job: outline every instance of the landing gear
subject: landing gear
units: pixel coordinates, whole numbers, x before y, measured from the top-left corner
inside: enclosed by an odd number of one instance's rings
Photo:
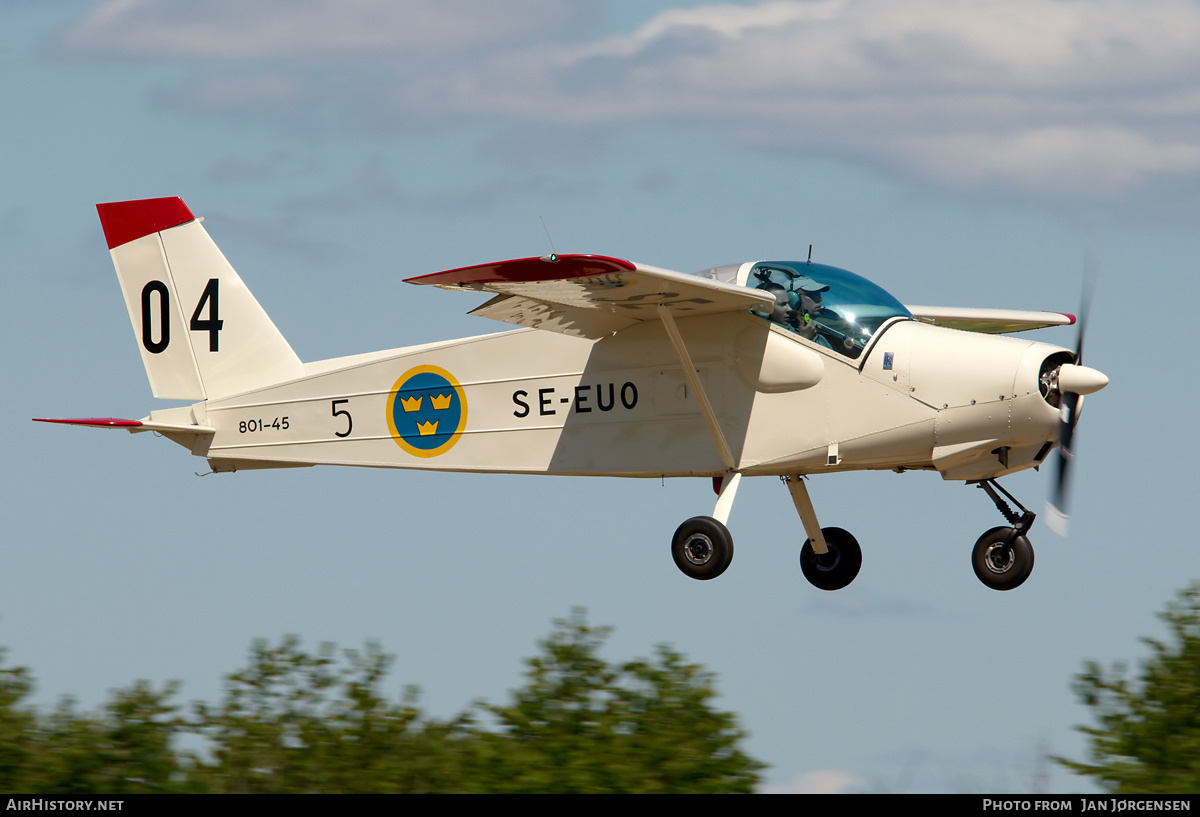
[[[821,529],[828,551],[823,554],[815,554],[811,540],[803,545],[800,555],[800,565],[806,579],[817,588],[830,591],[844,588],[852,582],[861,568],[862,558],[861,550],[857,541],[850,533],[840,528],[831,527]]]
[[[683,573],[696,580],[709,580],[721,575],[728,567],[733,557],[733,539],[725,525],[712,517],[692,517],[679,526],[672,540],[672,553],[675,563]]]
[[[982,583],[995,590],[1004,591],[1018,587],[1029,577],[1034,565],[1034,552],[1027,538],[1014,527],[996,527],[984,533],[977,541],[973,549],[972,562],[975,573]]]
[[[800,566],[807,580],[817,588],[831,591],[841,589],[850,584],[858,574],[862,561],[861,550],[857,541],[849,532],[837,527],[820,528],[804,482],[802,477],[780,477],[787,485],[808,537],[800,552]]]
[[[688,577],[699,580],[710,580],[724,573],[732,561],[734,550],[733,540],[726,524],[741,477],[740,472],[730,469],[722,477],[713,479],[718,498],[712,516],[693,517],[680,525],[672,540],[672,556],[677,567]],[[858,574],[862,564],[862,554],[857,540],[848,532],[840,528],[820,528],[802,477],[782,477],[788,487],[808,537],[801,550],[800,561],[802,570],[807,580],[816,587],[825,590],[838,590],[850,584]]]
[[[1034,564],[1034,551],[1026,536],[1036,517],[992,478],[975,484],[985,491],[1012,527],[995,527],[985,532],[977,541],[973,549],[972,563],[975,574],[983,584],[995,590],[1006,591],[1020,586],[1031,574]],[[997,490],[1014,503],[1023,512],[1019,515],[1013,511],[998,494]]]
[[[741,473],[731,470],[713,482],[719,496],[712,517],[694,517],[681,524],[675,533],[672,542],[672,555],[676,564],[685,575],[698,580],[709,580],[721,575],[729,566],[733,557],[733,540],[726,524],[741,478]]]

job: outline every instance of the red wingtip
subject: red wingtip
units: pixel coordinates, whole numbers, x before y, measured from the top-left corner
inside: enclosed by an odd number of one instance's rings
[[[595,276],[636,270],[636,265],[629,261],[597,255],[568,254],[542,258],[524,258],[466,267],[405,279],[406,283],[441,285],[481,284],[503,282],[537,282]]]
[[[40,418],[33,418],[33,421],[40,422],[78,425],[96,427],[128,428],[142,426],[142,421],[114,418],[70,418],[62,419]]]
[[[1076,315],[1069,313],[1057,313],[1063,315],[1069,319],[1069,325],[1074,325],[1077,321]]]
[[[96,204],[108,246],[110,250],[141,237],[194,220],[194,216],[184,202],[178,197],[161,198]]]

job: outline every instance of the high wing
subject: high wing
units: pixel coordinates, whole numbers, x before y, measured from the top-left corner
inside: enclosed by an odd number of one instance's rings
[[[677,318],[757,308],[771,309],[775,296],[758,290],[599,255],[552,255],[472,266],[406,279],[407,283],[432,285],[447,289],[493,293],[497,296],[468,313],[513,324],[592,339],[603,338],[640,321],[660,320],[659,306]]]
[[[676,318],[759,308],[772,309],[773,297],[760,290],[600,255],[551,255],[471,266],[405,279],[408,283],[439,286],[446,289],[491,293],[497,296],[468,313],[508,323],[592,339],[605,337],[641,321],[660,319],[657,309],[661,304]],[[923,322],[954,329],[991,334],[1011,333],[1075,324],[1075,316],[1068,313],[955,307],[907,306],[914,317]]]
[[[991,334],[1015,333],[1054,326],[1074,325],[1077,317],[1068,313],[991,309],[924,306],[906,306],[914,317],[923,322],[954,329]]]

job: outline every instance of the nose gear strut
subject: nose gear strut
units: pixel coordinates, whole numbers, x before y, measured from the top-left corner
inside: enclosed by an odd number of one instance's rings
[[[984,533],[977,541],[973,549],[972,564],[977,577],[987,586],[997,590],[1010,590],[1022,584],[1033,570],[1034,552],[1026,536],[1037,515],[1026,508],[994,479],[969,482],[985,491],[1011,526],[993,528]],[[1000,493],[1022,511],[1017,513],[1001,498]]]

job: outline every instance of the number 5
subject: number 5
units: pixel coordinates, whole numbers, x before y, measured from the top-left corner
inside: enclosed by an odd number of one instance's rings
[[[346,409],[339,410],[337,405],[350,402],[348,399],[332,400],[332,416],[346,416],[347,426],[345,432],[335,432],[335,436],[342,438],[349,436],[353,427],[353,422],[350,414]]]

